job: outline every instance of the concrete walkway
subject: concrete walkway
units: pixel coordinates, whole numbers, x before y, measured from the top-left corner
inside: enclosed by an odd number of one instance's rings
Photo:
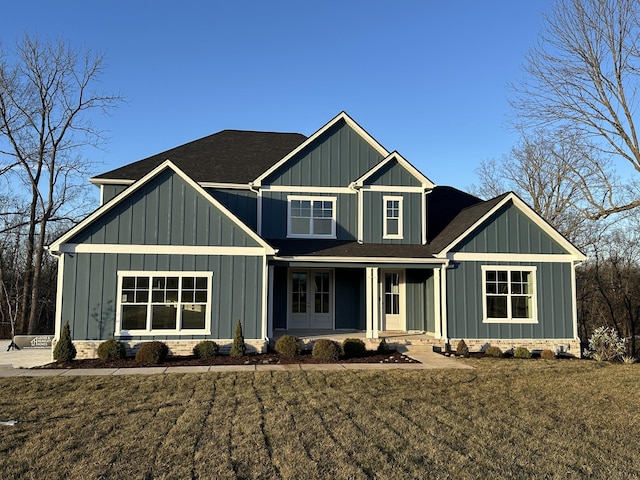
[[[367,363],[357,364],[350,363],[328,364],[257,365],[215,366],[184,366],[166,367],[83,369],[39,369],[31,370],[30,367],[44,365],[52,362],[50,349],[23,349],[18,351],[12,350],[7,352],[9,340],[0,340],[0,377],[80,376],[99,375],[124,375],[147,374],[223,372],[280,371],[341,370],[381,370],[396,369],[409,370],[473,368],[462,361],[437,354],[432,352],[430,347],[422,346],[412,346],[402,347],[402,353],[422,363],[394,364],[371,364]]]

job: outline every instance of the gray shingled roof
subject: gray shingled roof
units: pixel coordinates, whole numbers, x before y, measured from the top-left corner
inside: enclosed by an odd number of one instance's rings
[[[111,179],[138,180],[166,160],[169,159],[195,181],[204,182],[246,184],[254,180],[261,174],[304,142],[307,137],[297,133],[283,133],[225,130],[215,134],[196,140],[102,174],[93,179],[98,180]]]
[[[377,244],[370,243],[360,244],[355,241],[307,239],[275,239],[266,241],[278,250],[278,256],[288,257],[292,256],[353,257],[370,257],[391,258],[395,257],[406,258],[433,258],[430,247],[426,245],[390,244]]]

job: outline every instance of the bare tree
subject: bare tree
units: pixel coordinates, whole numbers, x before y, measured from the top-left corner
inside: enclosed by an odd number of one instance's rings
[[[579,183],[588,182],[594,192],[602,184],[602,176],[612,176],[605,158],[599,161],[600,168],[597,172],[592,170],[594,150],[578,136],[541,130],[537,130],[529,134],[522,132],[521,141],[511,149],[510,153],[499,160],[492,159],[482,162],[476,170],[479,180],[478,184],[471,187],[472,192],[481,197],[488,198],[496,196],[506,191],[513,191],[531,205],[533,209],[579,247],[586,248],[596,240],[598,231],[602,231],[605,226],[605,221],[593,222],[585,211],[589,203],[585,198]]]
[[[552,126],[572,136],[578,136],[590,142],[604,154],[623,159],[640,174],[640,149],[634,119],[638,104],[637,92],[640,68],[640,3],[636,0],[558,0],[547,16],[537,46],[529,52],[525,68],[526,78],[513,86],[515,96],[513,102],[519,122],[526,128]],[[634,181],[620,183],[615,176],[602,176],[596,187],[585,178],[575,177],[575,185],[583,191],[584,198],[589,204],[588,215],[594,219],[640,207],[640,195]],[[593,158],[587,172],[601,174],[598,158]]]
[[[11,178],[7,185],[21,185],[29,192],[26,196],[27,208],[22,218],[12,228],[26,227],[25,241],[26,249],[19,322],[20,330],[32,333],[37,329],[41,275],[49,222],[72,221],[78,217],[78,201],[83,196],[85,179],[91,168],[91,163],[81,156],[84,147],[100,145],[105,137],[91,122],[91,113],[97,110],[103,113],[123,98],[119,96],[102,94],[92,89],[103,72],[103,57],[89,52],[82,52],[72,49],[65,41],[45,42],[26,36],[11,56],[0,48],[0,159],[4,160],[0,171]]]

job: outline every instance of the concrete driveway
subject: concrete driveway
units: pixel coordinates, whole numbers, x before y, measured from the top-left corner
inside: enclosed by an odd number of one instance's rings
[[[11,341],[9,340],[0,340],[0,366],[11,366],[14,368],[30,368],[36,366],[44,365],[52,362],[52,352],[51,348],[23,348],[19,350],[14,350],[6,351]]]

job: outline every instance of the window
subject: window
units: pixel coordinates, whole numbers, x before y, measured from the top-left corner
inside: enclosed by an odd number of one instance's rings
[[[335,210],[336,199],[333,197],[310,197],[288,196],[288,237],[292,238],[317,237],[321,237],[336,238]]]
[[[399,239],[403,238],[402,219],[402,212],[403,198],[399,197],[383,196],[383,203],[384,221],[383,230],[383,238],[388,239],[399,238]]]
[[[187,333],[209,333],[210,325],[211,272],[118,272],[118,309],[117,334],[150,334]]]
[[[536,267],[504,267],[482,266],[483,280],[483,296],[484,300],[483,309],[483,322],[488,323],[537,323],[536,298]]]

